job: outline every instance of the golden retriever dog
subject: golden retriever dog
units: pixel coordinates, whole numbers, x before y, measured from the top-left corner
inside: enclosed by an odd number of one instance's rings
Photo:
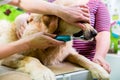
[[[27,51],[20,54],[16,54],[5,59],[4,60],[2,63],[4,65],[14,68],[23,72],[28,73],[33,80],[55,80],[55,76],[54,74],[47,66],[57,65],[65,61],[81,66],[90,71],[93,77],[93,78],[98,79],[105,80],[109,80],[109,74],[99,65],[91,61],[85,57],[77,53],[75,49],[72,46],[72,39],[71,41],[65,42],[65,44],[53,47],[49,47],[45,49],[36,49]],[[19,37],[22,38],[23,38],[38,32],[45,32],[54,34],[59,35],[68,35],[72,36],[73,35],[79,33],[79,35],[79,36],[84,35],[83,41],[84,39],[88,40],[93,38],[94,37],[95,37],[96,32],[94,28],[87,23],[83,23],[86,27],[85,31],[81,29],[68,23],[57,17],[52,15],[33,14],[27,15],[29,14],[23,14],[19,16],[18,16],[15,21],[15,27],[10,28],[14,30],[10,32],[7,35],[11,36],[9,39],[15,40],[13,37],[13,35],[11,37],[12,32],[16,31],[22,26],[26,27],[25,28],[23,31],[21,36]],[[81,2],[81,0],[61,0],[57,0],[53,2],[59,5],[71,6],[76,5],[80,5],[81,3],[85,4],[85,1]],[[78,32],[82,31],[82,33],[80,33]],[[10,41],[6,41],[6,43],[8,42]],[[15,37],[16,35],[16,34],[14,35]],[[13,29],[15,28],[15,30]]]

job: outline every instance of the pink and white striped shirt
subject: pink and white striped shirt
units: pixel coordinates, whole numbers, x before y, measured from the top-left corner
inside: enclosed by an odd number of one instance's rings
[[[89,0],[88,4],[87,5],[89,6],[90,14],[90,18],[91,24],[98,32],[105,31],[110,31],[110,18],[108,10],[105,4],[99,0]],[[95,48],[96,44],[96,43],[95,39],[94,41],[85,42],[87,41],[74,40],[73,42],[73,46],[79,53],[80,54],[84,55],[86,57],[91,60],[92,60],[93,56],[94,57],[95,52],[96,48],[95,50],[96,46]],[[50,2],[55,1],[53,0],[47,0]]]
[[[90,14],[90,18],[91,24],[98,32],[105,31],[110,31],[110,16],[107,8],[105,4],[99,0],[89,0],[88,4],[87,5],[89,6]],[[73,46],[79,53],[80,54],[84,55],[86,57],[91,60],[92,60],[92,59],[94,56],[96,48],[96,41],[95,40],[90,42],[81,41],[77,40],[74,40],[73,45]]]

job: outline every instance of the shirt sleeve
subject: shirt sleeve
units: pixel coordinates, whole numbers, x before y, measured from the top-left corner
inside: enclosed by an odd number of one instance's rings
[[[96,21],[95,19],[95,27],[98,32],[105,31],[110,31],[110,17],[109,12],[106,6],[103,2],[100,1],[98,7],[95,17]]]
[[[11,1],[13,0],[0,0],[0,5],[6,4],[10,2]]]

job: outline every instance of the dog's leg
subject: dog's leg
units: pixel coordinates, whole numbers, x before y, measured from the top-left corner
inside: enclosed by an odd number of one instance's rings
[[[9,71],[7,72],[1,73],[0,76],[0,80],[32,80],[29,75],[26,74],[21,72],[13,71]]]
[[[4,65],[18,69],[16,70],[19,71],[23,72],[28,73],[33,80],[55,80],[55,76],[53,72],[49,69],[41,64],[38,59],[31,57],[25,57],[21,56],[21,57],[11,56],[13,57],[6,59],[4,62],[3,61]]]
[[[19,54],[15,54],[11,56],[4,59],[1,64],[8,67],[15,69],[18,68],[19,62],[21,60],[25,57],[24,56]]]
[[[108,75],[107,71],[104,70],[103,67],[102,67],[99,65],[91,61],[83,56],[79,54],[72,54],[68,55],[69,56],[65,59],[68,61],[79,65],[82,66],[90,71],[94,79],[105,80],[109,80],[109,73]]]
[[[19,65],[18,70],[22,71],[23,72],[29,73],[29,74],[33,80],[55,80],[55,76],[53,72],[49,69],[41,64],[39,60],[35,58],[31,57],[25,57],[24,59],[19,62]]]

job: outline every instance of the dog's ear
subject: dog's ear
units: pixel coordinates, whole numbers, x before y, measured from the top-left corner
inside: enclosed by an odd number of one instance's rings
[[[45,25],[48,29],[48,33],[54,33],[56,30],[58,26],[58,17],[51,15],[45,15],[41,17],[43,18],[42,19]]]

